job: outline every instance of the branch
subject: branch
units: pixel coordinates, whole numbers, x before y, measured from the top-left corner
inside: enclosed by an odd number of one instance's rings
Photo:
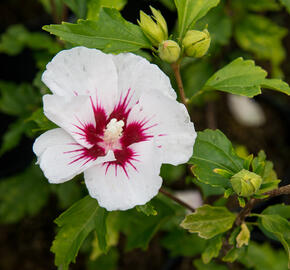
[[[235,224],[237,227],[241,225],[245,219],[251,212],[251,211],[255,205],[257,203],[258,199],[255,199],[253,198],[249,200],[245,206],[240,212],[237,217],[235,221]]]
[[[264,195],[269,195],[269,197],[267,198],[272,197],[273,197],[281,195],[285,195],[290,194],[290,184],[283,186],[277,189],[264,193]]]
[[[268,192],[267,192],[262,195],[267,195],[269,196],[264,199],[256,199],[254,198],[250,199],[243,209],[240,212],[237,217],[235,221],[236,226],[240,226],[248,215],[252,212],[251,211],[253,208],[259,201],[271,198],[276,196],[290,194],[290,184],[289,184]]]
[[[173,70],[176,81],[178,86],[179,92],[181,99],[182,102],[186,107],[188,110],[187,104],[187,100],[185,94],[184,89],[180,72],[180,63],[178,62],[171,64],[171,66]]]
[[[162,188],[158,191],[161,193],[173,200],[179,204],[183,206],[193,212],[195,211],[195,209],[185,202],[176,197]]]
[[[267,195],[269,196],[263,199],[259,199],[251,198],[247,203],[244,208],[240,211],[236,218],[235,222],[235,226],[238,227],[244,222],[247,216],[249,216],[252,210],[256,204],[260,201],[271,198],[276,196],[290,194],[290,183],[289,185],[283,186],[274,190],[265,193],[262,195]],[[232,247],[233,246],[228,243],[228,239],[230,235],[234,228],[234,225],[231,230],[228,233],[223,243],[222,250],[222,254],[226,254]]]

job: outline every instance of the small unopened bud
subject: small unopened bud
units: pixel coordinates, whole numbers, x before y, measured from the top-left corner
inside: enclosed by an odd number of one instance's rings
[[[177,61],[179,59],[180,55],[180,51],[181,51],[179,46],[175,41],[171,40],[166,40],[159,44],[158,53],[159,57],[164,61],[168,63],[173,63]]]
[[[215,168],[213,171],[213,172],[218,174],[224,177],[229,179],[230,178],[235,174],[227,170],[218,168]]]
[[[185,50],[185,53],[187,56],[200,58],[201,57],[205,55],[209,48],[211,40],[210,35],[207,29],[206,29],[202,31],[192,30],[187,31],[187,32],[182,42],[183,45]]]
[[[138,19],[138,23],[141,28],[143,32],[151,42],[153,45],[157,47],[160,43],[168,38],[168,34],[167,25],[165,20],[160,11],[157,10],[152,7],[150,7],[153,14],[153,16],[150,16],[146,14],[142,11],[140,11],[140,22]]]
[[[261,176],[247,170],[243,169],[232,177],[230,181],[235,192],[240,196],[247,197],[252,195],[256,193],[259,189],[261,185],[262,181],[262,180]]]

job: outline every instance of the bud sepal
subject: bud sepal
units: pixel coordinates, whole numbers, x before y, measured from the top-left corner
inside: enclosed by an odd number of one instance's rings
[[[204,56],[208,50],[210,45],[211,39],[210,35],[207,29],[202,30],[204,31],[191,30],[187,31],[187,32],[183,40],[182,39],[182,44],[184,48],[185,53],[187,56],[199,58]]]
[[[179,46],[175,41],[171,40],[166,40],[159,44],[158,50],[158,54],[161,59],[166,62],[171,64],[172,63],[176,62],[179,59],[181,50]]]
[[[160,11],[157,10],[152,7],[150,7],[153,14],[153,16],[148,15],[142,11],[140,11],[140,22],[138,19],[138,23],[146,37],[149,39],[153,46],[157,47],[160,43],[168,38],[168,35],[167,24],[165,20]]]
[[[257,174],[244,169],[242,169],[242,170],[233,176],[230,180],[233,189],[239,196],[246,197],[252,196],[254,194],[258,191],[262,183],[262,179],[260,175]]]
[[[230,179],[230,178],[235,174],[227,170],[218,168],[215,168],[213,171],[213,172],[218,174],[226,178]]]

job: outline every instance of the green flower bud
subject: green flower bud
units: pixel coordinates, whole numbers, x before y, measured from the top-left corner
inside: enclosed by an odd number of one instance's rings
[[[227,170],[218,168],[215,168],[213,171],[213,172],[218,174],[226,178],[230,179],[230,178],[235,174]]]
[[[186,55],[191,57],[195,57],[199,58],[205,55],[209,48],[211,40],[210,35],[207,29],[206,29],[202,31],[192,30],[187,31],[187,32],[182,42],[183,45],[185,50]]]
[[[236,193],[240,196],[247,197],[252,195],[256,193],[259,189],[261,185],[262,181],[262,180],[261,176],[247,170],[243,169],[232,177],[230,180],[233,188]]]
[[[160,12],[152,7],[150,7],[153,14],[153,16],[152,17],[146,14],[142,11],[140,11],[140,22],[138,19],[138,23],[141,28],[143,32],[151,42],[153,45],[157,47],[160,43],[168,38],[168,33],[167,24],[164,18]]]
[[[159,44],[158,53],[159,57],[164,61],[168,63],[173,63],[177,61],[179,59],[181,50],[179,46],[175,41],[171,40],[166,40]]]

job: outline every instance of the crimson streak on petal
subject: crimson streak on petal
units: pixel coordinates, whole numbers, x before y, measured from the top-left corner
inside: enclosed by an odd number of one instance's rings
[[[116,119],[116,123],[119,121],[124,121],[124,126],[120,138],[117,138],[120,146],[118,149],[111,149],[114,153],[116,160],[102,163],[106,168],[106,174],[110,167],[115,167],[115,175],[117,176],[119,166],[129,179],[128,170],[128,166],[130,166],[137,171],[136,166],[132,163],[140,161],[135,158],[139,156],[130,147],[130,145],[151,139],[153,136],[148,130],[158,124],[149,124],[152,119],[146,120],[147,119],[133,121],[127,125],[127,120],[132,108],[128,106],[133,96],[133,91],[129,88],[124,98],[121,94],[119,101],[115,106],[111,114],[108,117],[105,110],[102,106],[97,97],[94,103],[91,96],[90,97],[95,119],[96,125],[89,123],[80,123],[79,129],[83,134],[83,137],[92,147],[88,149],[77,144],[80,148],[70,151],[64,153],[77,153],[72,158],[71,164],[80,160],[84,161],[82,166],[91,161],[95,160],[99,157],[104,156],[107,154],[104,148],[106,144],[104,137],[105,132],[112,119]],[[136,104],[138,104],[137,100]]]

